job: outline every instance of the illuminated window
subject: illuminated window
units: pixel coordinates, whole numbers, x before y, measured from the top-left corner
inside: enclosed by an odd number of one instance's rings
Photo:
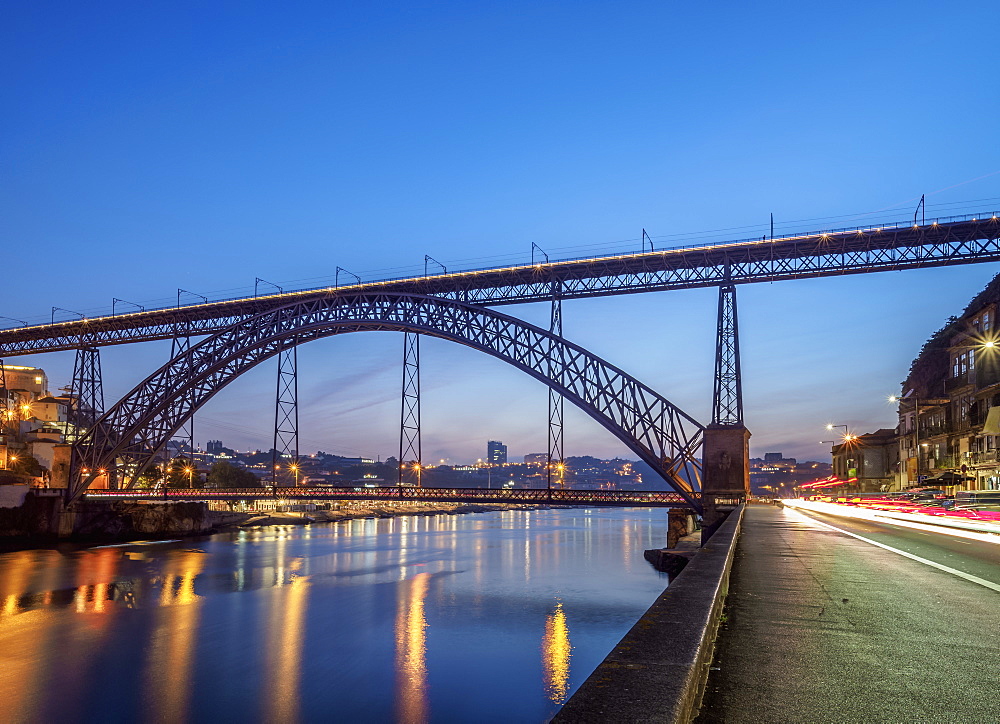
[[[33,379],[35,379],[35,384],[42,384],[43,379],[41,376],[37,376]]]

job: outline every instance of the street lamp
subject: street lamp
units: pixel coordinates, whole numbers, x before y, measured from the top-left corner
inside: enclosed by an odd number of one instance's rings
[[[189,480],[189,489],[193,489],[193,476],[194,468],[191,466],[186,466],[183,471],[188,474]]]
[[[299,474],[300,466],[296,463],[290,463],[289,468],[294,474],[294,481],[295,487],[299,487]]]

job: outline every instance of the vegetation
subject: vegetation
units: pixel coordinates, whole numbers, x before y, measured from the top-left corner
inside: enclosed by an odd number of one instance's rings
[[[217,488],[247,488],[264,487],[263,481],[251,472],[231,464],[226,461],[217,461],[212,466],[206,478],[206,487]]]

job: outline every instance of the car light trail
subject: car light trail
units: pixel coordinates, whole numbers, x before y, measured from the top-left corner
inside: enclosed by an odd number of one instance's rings
[[[964,572],[915,555],[894,547],[875,541],[871,539],[831,525],[805,515],[799,511],[793,509],[792,512],[812,524],[818,525],[843,534],[866,542],[872,545],[897,554],[928,566],[935,568],[994,591],[1000,593],[1000,585]]]
[[[895,512],[891,513],[826,502],[798,499],[787,499],[782,501],[786,507],[813,511],[837,516],[890,524],[922,531],[936,533],[1000,545],[1000,527],[987,524],[972,524],[965,521],[945,521],[937,519],[932,523],[921,522],[918,518],[919,514],[912,514]]]

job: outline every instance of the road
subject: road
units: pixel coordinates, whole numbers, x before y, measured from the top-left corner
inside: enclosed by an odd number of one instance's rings
[[[1000,722],[1000,647],[998,629],[1000,606],[1000,545],[966,540],[878,523],[762,506],[749,506],[736,556],[724,622],[699,721],[703,724],[719,722],[949,722]]]

